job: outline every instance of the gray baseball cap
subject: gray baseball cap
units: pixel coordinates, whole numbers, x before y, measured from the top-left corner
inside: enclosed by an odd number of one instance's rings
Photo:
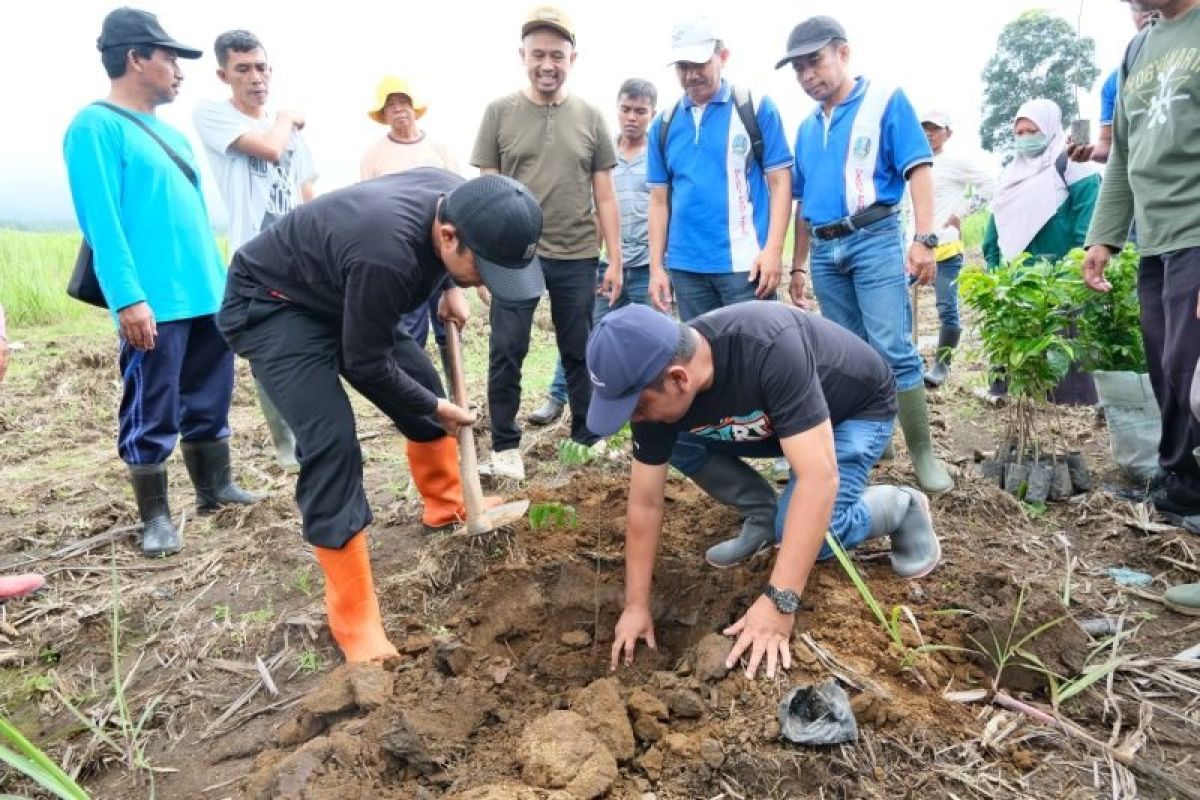
[[[795,26],[788,37],[786,55],[776,63],[776,69],[786,66],[795,58],[816,52],[835,40],[847,40],[845,29],[837,20],[825,15],[819,15],[808,19]]]

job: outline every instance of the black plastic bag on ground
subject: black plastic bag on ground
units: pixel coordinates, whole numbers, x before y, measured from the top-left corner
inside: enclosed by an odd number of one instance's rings
[[[857,724],[847,693],[835,679],[831,678],[819,684],[795,687],[784,695],[779,705],[779,721],[783,738],[794,743],[804,745],[833,745],[857,740],[858,731]]]

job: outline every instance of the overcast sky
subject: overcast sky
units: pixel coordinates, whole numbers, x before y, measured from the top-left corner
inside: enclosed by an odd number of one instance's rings
[[[518,55],[520,22],[536,0],[448,0],[432,3],[389,3],[343,0],[322,4],[277,0],[165,0],[136,6],[155,12],[171,37],[206,51],[199,61],[180,61],[186,74],[179,98],[158,113],[188,133],[199,156],[190,114],[195,100],[228,97],[228,89],[217,80],[211,46],[216,34],[231,28],[247,28],[263,39],[275,72],[271,94],[275,106],[301,109],[308,118],[306,134],[321,174],[317,190],[328,191],[355,181],[360,153],[385,130],[365,117],[376,82],[386,73],[412,77],[425,91],[430,110],[421,123],[430,136],[447,142],[465,166],[485,103],[527,83]],[[956,124],[956,147],[978,149],[980,74],[1003,25],[1031,7],[1044,8],[1076,25],[1082,8],[1081,31],[1095,39],[1102,78],[1119,60],[1132,29],[1126,5],[1115,0],[862,0],[858,2],[652,2],[648,0],[569,0],[559,5],[577,22],[579,55],[567,87],[612,115],[618,85],[627,77],[649,78],[660,88],[660,103],[673,101],[681,93],[673,71],[667,65],[671,25],[686,14],[706,13],[717,23],[732,53],[725,76],[777,101],[790,137],[811,106],[789,69],[773,70],[791,28],[804,17],[825,12],[838,18],[848,30],[855,73],[877,76],[904,87],[919,109],[935,106],[950,112]],[[95,46],[101,22],[113,3],[74,0],[8,5],[0,41],[6,123],[0,129],[0,221],[71,221],[72,215],[61,154],[62,133],[79,107],[108,93],[108,85]],[[224,214],[204,158],[200,156],[215,221],[221,225]],[[1084,116],[1097,118],[1099,81],[1093,92],[1080,97]]]

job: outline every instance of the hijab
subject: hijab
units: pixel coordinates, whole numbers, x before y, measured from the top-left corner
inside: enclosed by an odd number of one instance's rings
[[[1094,164],[1068,161],[1065,173],[1060,177],[1056,163],[1066,149],[1066,137],[1063,131],[1061,109],[1053,101],[1039,98],[1025,102],[1015,115],[1013,123],[1022,118],[1032,121],[1048,141],[1047,147],[1037,156],[1017,154],[1002,172],[997,192],[991,203],[991,209],[995,220],[1001,253],[1006,262],[1025,251],[1038,232],[1051,220],[1067,197],[1069,186],[1100,171]]]

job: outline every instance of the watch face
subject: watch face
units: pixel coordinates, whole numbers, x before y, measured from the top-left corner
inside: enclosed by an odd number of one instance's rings
[[[781,613],[788,614],[794,613],[798,610],[800,603],[799,595],[795,592],[790,590],[780,590],[769,585],[765,593]]]

